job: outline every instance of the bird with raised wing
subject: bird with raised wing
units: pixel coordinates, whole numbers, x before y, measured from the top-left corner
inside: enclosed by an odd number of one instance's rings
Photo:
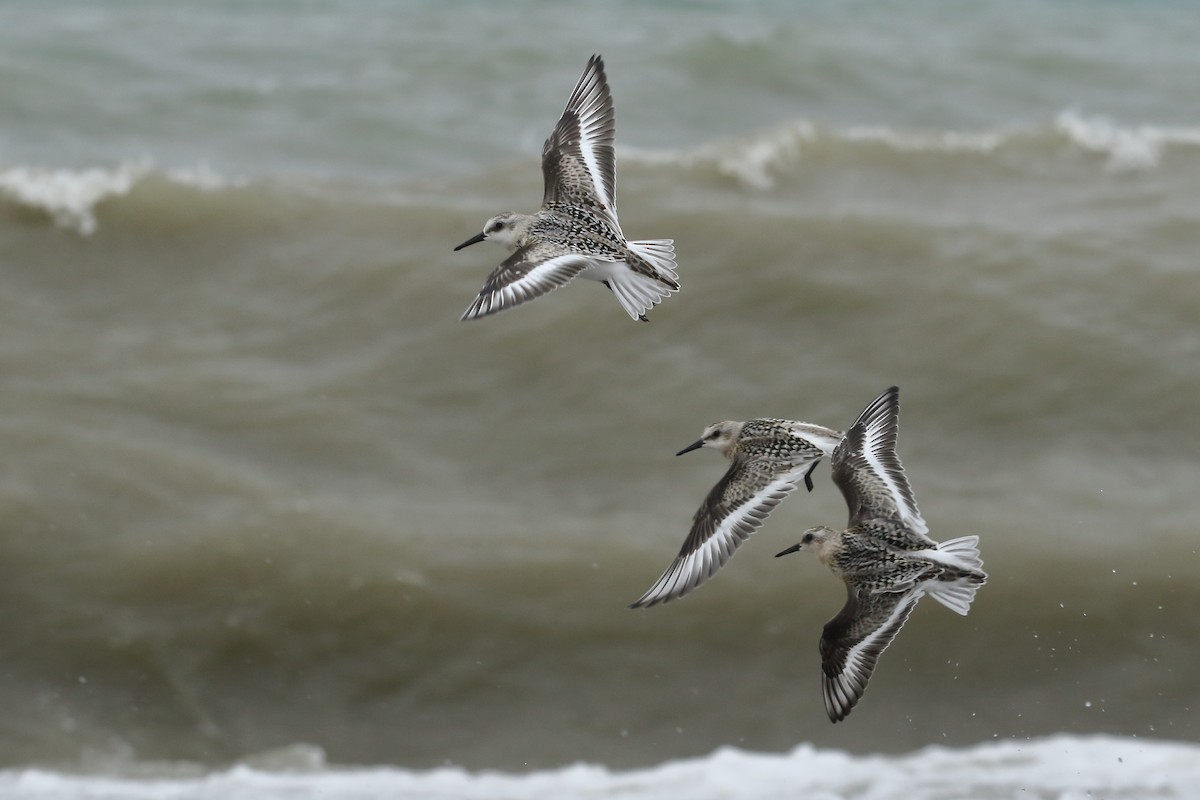
[[[482,231],[455,247],[456,251],[484,240],[505,246],[512,254],[488,276],[479,295],[462,316],[464,320],[490,315],[543,295],[579,277],[599,282],[609,289],[632,319],[645,321],[645,312],[680,288],[672,239],[627,241],[618,220],[615,202],[614,108],[601,57],[595,54],[589,61],[558,122],[542,149],[544,192],[542,208],[534,214],[504,212],[487,220]]]
[[[833,723],[844,719],[862,697],[880,655],[894,639],[921,597],[927,594],[960,615],[966,615],[978,588],[986,581],[976,535],[939,542],[931,539],[896,451],[899,407],[898,388],[892,386],[867,407],[833,452],[830,471],[849,508],[849,525],[841,531],[822,526],[805,530],[800,542],[776,555],[780,556],[801,550],[814,551],[824,565],[845,582],[848,597],[841,611],[825,625],[819,648],[822,660],[824,705]]]

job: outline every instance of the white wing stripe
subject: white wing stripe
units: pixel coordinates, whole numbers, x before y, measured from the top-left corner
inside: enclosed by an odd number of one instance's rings
[[[548,259],[534,267],[521,277],[491,288],[486,286],[464,314],[463,319],[484,316],[515,306],[564,285],[593,262],[590,258],[570,253]]]
[[[862,640],[847,651],[842,671],[834,677],[825,676],[823,686],[827,712],[833,720],[843,719],[862,696],[879,657],[895,638],[915,604],[924,594],[924,588],[918,588],[910,596],[903,599],[893,608],[887,619]],[[904,619],[894,628],[899,617]],[[868,649],[876,651],[872,654],[867,653]]]
[[[683,595],[709,578],[734,555],[741,542],[760,527],[769,511],[795,489],[815,458],[777,477],[725,518],[709,538],[690,554],[677,557],[653,586],[635,602],[635,606],[649,605],[670,600]],[[761,507],[765,504],[770,504],[766,510]]]
[[[879,458],[878,451],[887,449],[887,443],[882,440],[883,427],[891,421],[889,415],[880,415],[873,424],[864,430],[863,455],[873,471],[886,486],[896,505],[902,520],[916,532],[923,534],[928,532],[928,527],[916,509],[909,502]]]
[[[526,291],[548,282],[558,285],[565,284],[572,276],[563,273],[568,269],[578,266],[582,267],[591,262],[587,259],[575,254],[569,254],[549,259],[534,267],[525,275],[518,279],[507,284],[505,288],[510,292],[517,290]]]
[[[597,73],[593,70],[586,78],[593,84],[588,88],[586,97],[577,109],[580,129],[580,148],[584,162],[591,177],[594,188],[604,205],[615,215],[614,198],[607,196],[605,182],[595,152],[598,137],[597,129],[603,127],[604,97],[603,91],[604,83],[600,81]]]

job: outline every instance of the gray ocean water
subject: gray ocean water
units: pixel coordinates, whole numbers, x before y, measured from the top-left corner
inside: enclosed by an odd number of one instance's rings
[[[959,747],[1062,733],[1198,742],[1200,395],[1200,14],[1188,3],[749,3],[343,2],[0,4],[0,704],[0,767],[112,772],[155,761],[212,767],[303,742],[336,763],[531,771],[584,761],[621,769],[704,755],[721,746],[780,753],[803,743],[853,754],[899,754],[931,744]],[[836,727],[821,708],[817,641],[844,590],[815,560],[771,558],[810,524],[841,524],[847,511],[824,465],[711,582],[678,603],[638,612],[625,609],[670,563],[702,498],[727,465],[712,451],[673,457],[711,421],[775,415],[842,428],[889,384],[901,386],[900,454],[935,539],[977,533],[990,579],[965,619],[925,602],[883,658],[862,704]],[[497,211],[537,208],[540,148],[591,52],[603,52],[617,107],[618,206],[628,236],[675,238],[683,291],[634,325],[603,288],[588,283],[473,324],[457,320],[503,253],[490,245],[451,252]]]

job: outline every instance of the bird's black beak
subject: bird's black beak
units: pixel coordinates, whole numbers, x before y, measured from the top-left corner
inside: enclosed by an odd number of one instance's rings
[[[700,448],[704,446],[704,441],[700,439],[676,453],[676,456],[680,456],[684,454]]]
[[[455,247],[453,251],[457,251],[474,244],[483,241],[486,237],[486,232],[481,232]]]
[[[776,554],[776,558],[799,551],[801,549],[801,545],[798,543],[791,546]]]

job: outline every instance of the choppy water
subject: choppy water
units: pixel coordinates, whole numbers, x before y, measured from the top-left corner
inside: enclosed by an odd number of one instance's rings
[[[688,757],[719,771],[718,747],[783,753],[807,744],[849,760],[946,744],[983,759],[991,741],[1102,733],[1126,751],[1148,738],[1196,743],[1200,641],[1197,536],[1200,196],[1200,14],[1166,1],[1143,4],[826,4],[656,3],[569,9],[543,3],[71,4],[0,6],[0,523],[0,795],[40,797],[31,768],[134,775],[144,763],[181,762],[216,769],[277,747],[315,745],[331,763],[506,770],[535,780],[576,761],[616,772]],[[842,521],[846,510],[822,465],[813,494],[791,498],[710,585],[664,609],[625,610],[675,555],[696,505],[725,467],[714,453],[672,457],[714,419],[780,415],[843,428],[889,383],[902,386],[901,454],[935,538],[977,533],[991,579],[964,620],[924,603],[886,654],[863,702],[846,723],[831,727],[820,707],[816,642],[843,589],[813,561],[771,559],[807,525]],[[531,210],[540,198],[539,149],[590,52],[604,52],[617,106],[620,209],[628,235],[676,238],[684,290],[635,326],[603,290],[587,284],[473,325],[456,321],[502,253],[494,247],[450,251],[499,209]],[[1148,765],[1136,776],[1158,796],[1188,797]]]

